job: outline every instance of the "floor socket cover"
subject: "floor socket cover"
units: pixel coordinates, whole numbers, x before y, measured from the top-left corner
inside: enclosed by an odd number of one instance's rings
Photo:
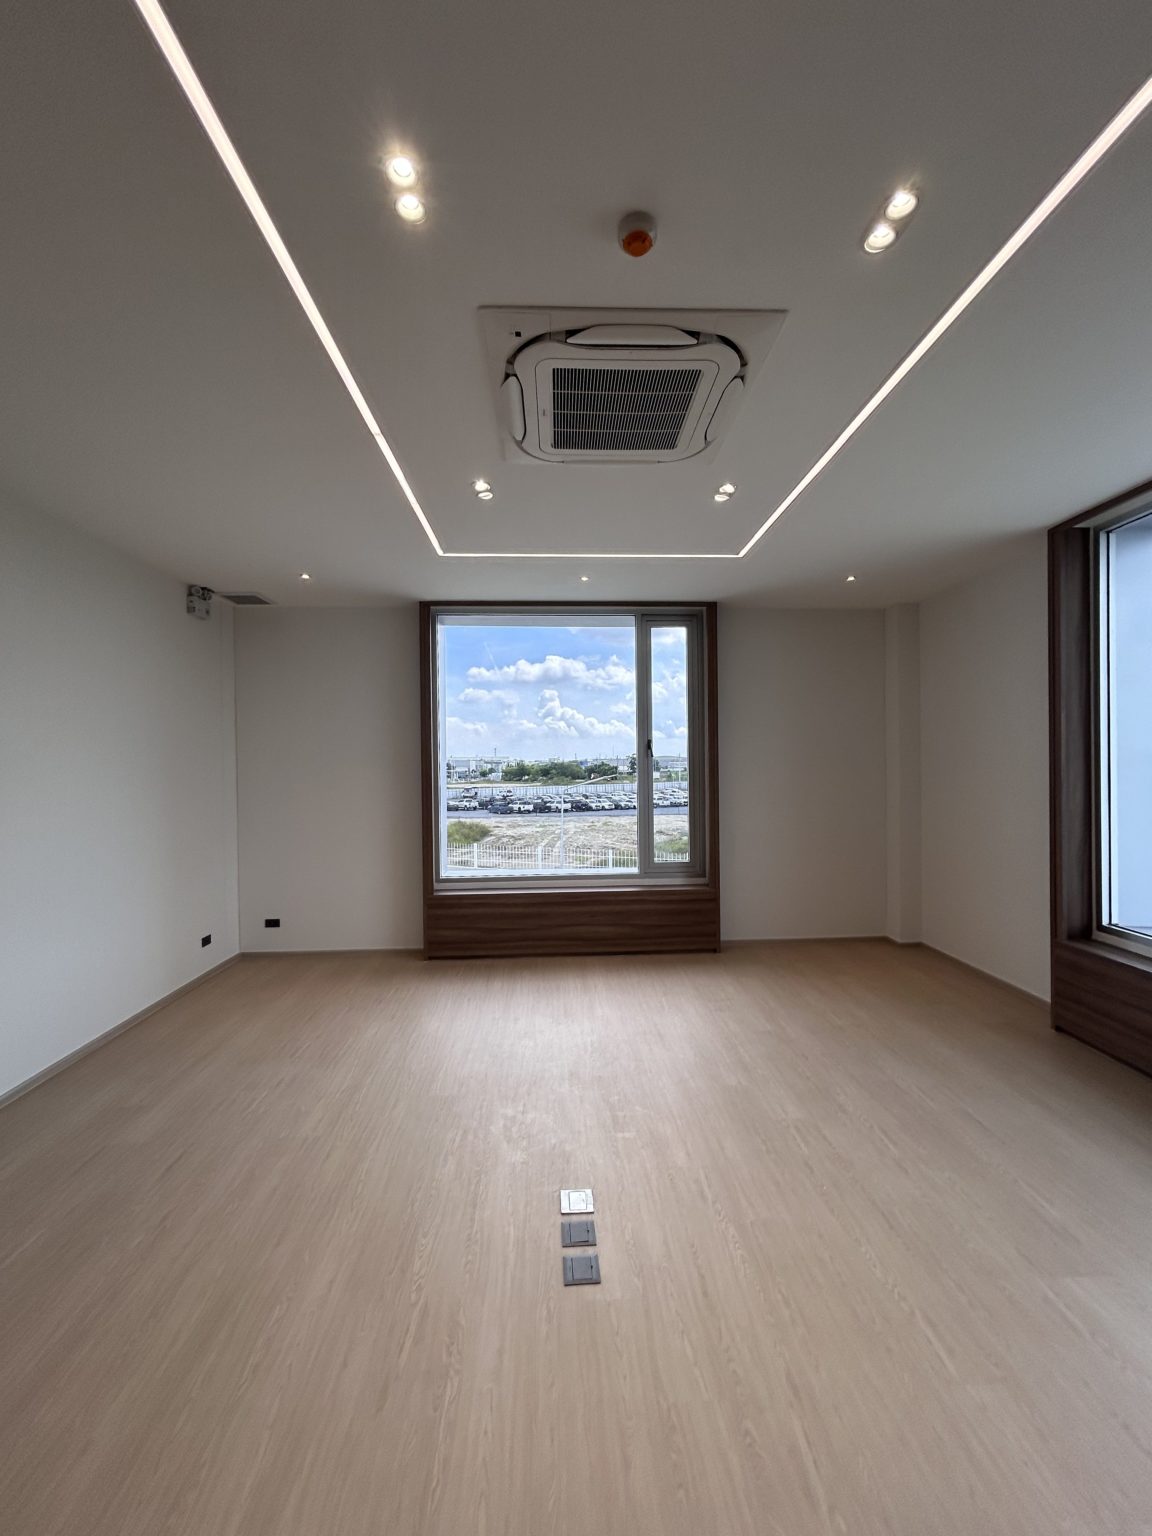
[[[560,1193],[560,1209],[562,1215],[582,1215],[591,1214],[594,1210],[593,1193],[592,1189],[562,1189]]]
[[[595,1223],[591,1220],[576,1219],[563,1221],[561,1225],[562,1237],[562,1246],[566,1248],[573,1247],[592,1246],[596,1244]]]
[[[564,1257],[564,1286],[590,1284],[600,1284],[601,1280],[598,1254],[580,1254]]]

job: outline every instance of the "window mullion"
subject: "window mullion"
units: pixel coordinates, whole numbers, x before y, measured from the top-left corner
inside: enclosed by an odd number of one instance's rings
[[[636,661],[637,811],[638,863],[640,875],[651,876],[655,867],[654,848],[651,665],[651,616],[639,613],[636,617]]]

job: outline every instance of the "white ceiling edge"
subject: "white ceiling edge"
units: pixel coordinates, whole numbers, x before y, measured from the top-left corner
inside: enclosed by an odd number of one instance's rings
[[[308,288],[183,47],[158,0],[132,0],[138,10],[285,277],[293,293],[437,556],[444,559],[565,561],[570,560],[744,560],[830,464],[908,375],[1152,104],[1152,75],[1139,87],[932,326],[740,549],[731,552],[461,551],[445,550]]]

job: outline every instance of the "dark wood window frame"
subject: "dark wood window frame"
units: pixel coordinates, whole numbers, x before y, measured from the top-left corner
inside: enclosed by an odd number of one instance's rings
[[[437,603],[420,604],[422,813],[424,950],[428,958],[561,954],[714,951],[720,948],[716,603],[656,604],[703,612],[705,700],[703,819],[706,853],[703,876],[683,883],[581,884],[540,889],[493,887],[481,890],[446,888],[436,880],[435,724],[436,716],[434,650]],[[475,603],[467,606],[497,612],[513,607],[596,611],[623,607],[646,608],[652,604],[529,603]]]
[[[1141,1070],[1152,1073],[1152,960],[1110,941],[1097,930],[1097,706],[1096,527],[1152,498],[1151,481],[1049,530],[1050,764],[1051,812],[1051,966],[1053,1026]]]

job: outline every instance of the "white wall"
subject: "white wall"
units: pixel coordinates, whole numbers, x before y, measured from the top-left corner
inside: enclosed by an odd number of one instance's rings
[[[419,735],[418,622],[415,605],[401,609],[274,609],[237,611],[236,630],[241,941],[243,949],[413,948],[422,944]],[[279,930],[262,926],[267,917],[282,919]]]
[[[420,946],[421,936],[418,632],[415,608],[391,610],[252,610],[237,613],[237,666],[241,935],[244,950]],[[726,938],[881,934],[885,922],[884,621],[882,613],[722,611],[720,713],[723,911]],[[265,917],[281,917],[281,929],[264,929]]]
[[[883,612],[757,610],[720,608],[719,691],[723,927],[726,939],[877,935],[886,931],[885,624]]]
[[[919,606],[903,603],[885,610],[886,673],[885,686],[886,738],[886,832],[887,874],[886,935],[898,943],[918,943],[922,937],[921,880],[922,859],[920,667]]]
[[[1038,534],[990,573],[920,604],[923,937],[927,943],[1041,997],[1049,996],[1049,945],[1046,550],[1044,536]]]
[[[49,518],[0,504],[0,976],[0,1094],[26,1080],[237,951],[234,719],[230,613],[225,607],[205,623],[185,615],[184,586]]]

